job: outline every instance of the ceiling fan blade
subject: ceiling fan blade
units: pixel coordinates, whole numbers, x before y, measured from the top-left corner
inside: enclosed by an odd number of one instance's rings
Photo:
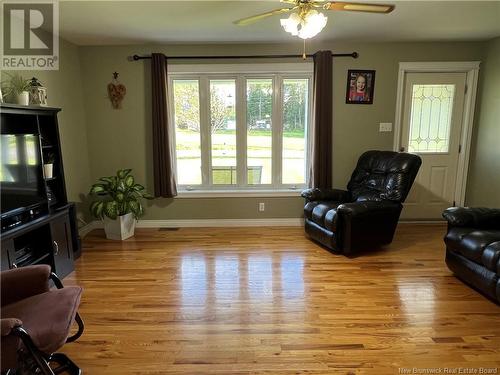
[[[326,6],[325,5],[325,3],[329,3],[328,1],[324,0],[280,0],[281,4],[282,3],[292,4],[299,7],[308,5],[317,8]]]
[[[394,5],[386,4],[361,3],[339,2],[333,1],[335,2],[331,2],[324,4],[324,9],[328,10],[351,11],[365,12],[374,13],[389,13],[393,11],[395,7]]]
[[[240,26],[243,26],[251,24],[265,18],[278,14],[287,13],[292,11],[296,9],[298,7],[295,7],[291,8],[286,8],[278,9],[264,13],[245,18],[235,21],[233,23]]]

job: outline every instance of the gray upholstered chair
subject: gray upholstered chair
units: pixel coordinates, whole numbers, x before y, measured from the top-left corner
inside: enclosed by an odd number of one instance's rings
[[[21,369],[21,373],[40,373],[46,375],[53,375],[64,371],[71,374],[80,374],[81,370],[65,355],[55,352],[67,342],[75,341],[83,333],[83,323],[77,312],[82,291],[80,287],[63,287],[61,282],[48,265],[36,265],[0,272],[1,288],[1,370]],[[78,333],[68,338],[73,321],[78,323]],[[52,280],[57,289],[50,289],[50,280]]]

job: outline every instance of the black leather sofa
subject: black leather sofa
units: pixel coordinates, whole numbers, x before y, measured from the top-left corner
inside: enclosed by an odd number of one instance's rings
[[[363,249],[372,249],[391,242],[397,225],[404,201],[413,183],[421,164],[421,158],[417,155],[387,151],[366,151],[359,159],[356,167],[347,186],[347,190],[329,189],[307,189],[301,193],[306,200],[304,211],[305,221],[305,231],[311,238],[330,249],[347,255]]]
[[[459,278],[498,303],[500,299],[500,209],[480,208],[465,208],[453,207],[443,211],[443,216],[448,222],[448,230],[444,239],[446,246],[446,263],[449,269]]]

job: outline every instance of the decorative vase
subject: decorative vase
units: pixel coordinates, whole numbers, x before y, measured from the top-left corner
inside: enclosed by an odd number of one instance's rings
[[[29,105],[29,93],[28,91],[24,91],[16,95],[16,104],[27,106]]]
[[[133,236],[134,236],[136,221],[132,213],[128,213],[128,214],[116,217],[118,218],[114,220],[104,217],[104,228],[107,239],[120,240],[124,240]]]
[[[29,84],[29,101],[30,105],[43,106],[47,106],[47,90],[41,83],[37,78],[33,77]]]
[[[43,170],[45,179],[48,179],[53,177],[53,164],[44,164],[43,166]]]

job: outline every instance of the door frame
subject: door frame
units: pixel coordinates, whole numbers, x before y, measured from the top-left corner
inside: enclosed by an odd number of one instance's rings
[[[461,123],[460,148],[457,170],[457,178],[455,188],[454,197],[455,205],[460,206],[464,206],[471,145],[475,105],[477,93],[478,80],[480,65],[481,61],[466,61],[462,62],[400,62],[399,66],[396,107],[393,148],[394,151],[399,151],[401,142],[400,138],[402,129],[403,109],[404,102],[403,98],[406,74],[409,73],[446,73],[455,72],[466,73],[466,77],[464,101],[464,109]]]

